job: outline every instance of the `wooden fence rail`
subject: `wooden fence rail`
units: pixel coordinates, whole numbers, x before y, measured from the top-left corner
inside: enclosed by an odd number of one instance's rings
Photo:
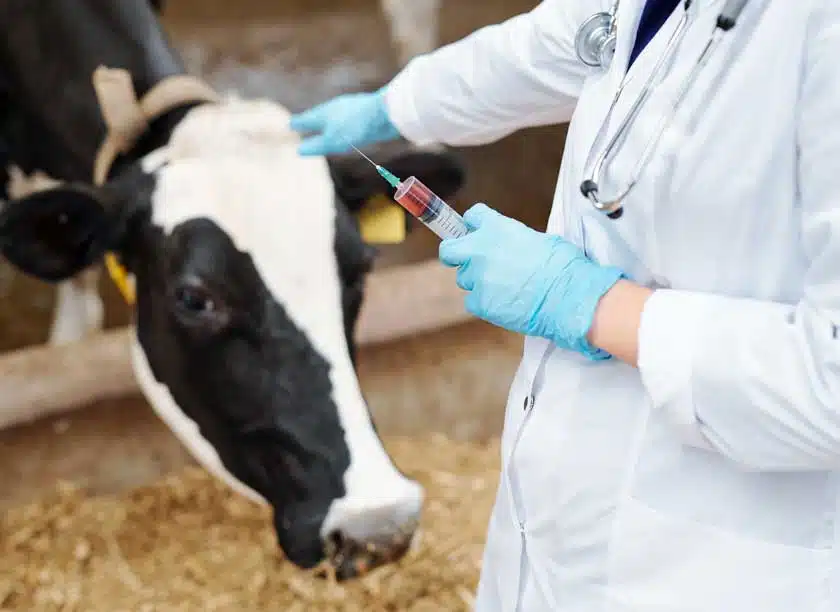
[[[129,348],[130,328],[105,331],[73,344],[58,347],[36,346],[0,355],[0,429],[70,411],[99,400],[125,396],[139,391],[131,366]],[[455,284],[454,272],[434,260],[417,264],[397,266],[378,270],[370,276],[357,332],[357,339],[360,345],[378,344],[453,325],[467,320],[470,316],[463,310],[463,294]]]

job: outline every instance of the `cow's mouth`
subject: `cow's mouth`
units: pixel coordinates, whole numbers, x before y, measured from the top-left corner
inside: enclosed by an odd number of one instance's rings
[[[401,560],[410,549],[416,533],[417,522],[403,526],[399,531],[361,542],[345,536],[339,532],[334,532],[325,542],[326,562],[318,570],[319,575],[326,577],[332,576],[339,581],[363,577],[376,568]]]

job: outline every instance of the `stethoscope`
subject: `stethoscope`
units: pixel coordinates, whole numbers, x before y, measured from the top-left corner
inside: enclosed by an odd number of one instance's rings
[[[661,69],[671,57],[685,32],[688,21],[688,10],[693,0],[683,0],[683,15],[643,89],[613,137],[595,161],[588,176],[581,183],[580,190],[596,209],[605,213],[610,219],[618,219],[623,213],[623,201],[636,184],[652,153],[686,93],[724,33],[733,28],[745,5],[748,0],[728,0],[717,18],[715,26],[701,54],[689,75],[682,84],[670,114],[664,117],[659,125],[659,131],[646,148],[634,172],[627,188],[614,197],[602,198],[599,194],[599,182],[608,159],[612,156],[619,140],[623,138],[640,109],[654,89],[653,84]],[[616,48],[616,17],[620,0],[615,0],[609,11],[594,14],[581,25],[576,36],[575,47],[579,59],[588,66],[606,69],[611,63]],[[596,142],[600,141],[626,82],[626,76],[617,91],[587,157],[590,158]]]

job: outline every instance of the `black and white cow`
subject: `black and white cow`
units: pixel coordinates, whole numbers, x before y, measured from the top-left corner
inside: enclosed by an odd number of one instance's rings
[[[218,103],[184,105],[155,120],[131,152],[117,159],[104,186],[91,186],[92,163],[105,131],[90,79],[99,64],[129,70],[139,96],[166,77],[184,70],[147,0],[5,0],[0,6],[0,134],[9,164],[24,178],[38,172],[59,182],[51,187],[9,199],[0,212],[0,251],[21,271],[47,281],[60,283],[99,261],[105,252],[115,252],[137,282],[133,363],[140,387],[157,413],[202,464],[242,494],[271,504],[279,545],[294,564],[308,568],[329,557],[341,579],[398,558],[407,550],[421,511],[424,491],[395,467],[379,440],[354,371],[353,332],[375,251],[362,241],[352,211],[385,186],[363,162],[298,157],[298,137],[286,127],[289,113],[275,102],[228,99]],[[460,165],[447,154],[412,151],[385,161],[397,174],[416,175],[445,196],[459,188],[464,178]]]

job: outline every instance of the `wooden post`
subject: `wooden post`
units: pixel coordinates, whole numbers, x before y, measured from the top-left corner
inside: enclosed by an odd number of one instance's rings
[[[73,410],[93,402],[140,392],[132,371],[129,348],[130,328],[106,331],[72,344],[58,347],[35,346],[0,356],[0,429]],[[434,261],[392,267],[371,273],[357,331],[359,345],[377,344],[456,324],[469,318],[463,307],[463,293],[455,286],[454,272]]]

